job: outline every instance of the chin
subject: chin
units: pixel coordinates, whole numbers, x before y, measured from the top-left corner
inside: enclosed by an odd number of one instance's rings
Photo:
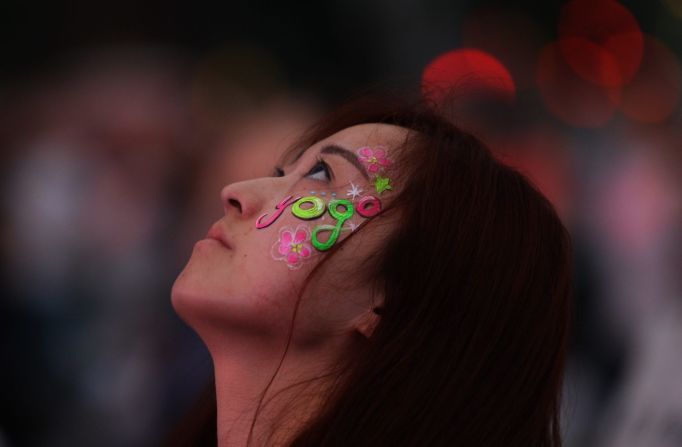
[[[196,297],[196,291],[192,290],[190,278],[187,277],[187,269],[185,268],[178,276],[173,284],[171,291],[171,303],[174,310],[179,317],[189,325],[192,326],[190,316],[196,309],[197,305],[196,301],[198,297]]]
[[[261,278],[260,282],[244,281],[248,275],[231,272],[224,274],[217,278],[214,270],[206,269],[203,263],[191,259],[175,280],[171,290],[171,302],[174,310],[180,318],[204,339],[212,339],[216,332],[249,334],[269,338],[286,335],[289,329],[294,306],[297,298],[294,292],[297,287],[282,287],[282,278],[273,272],[271,280]]]
[[[216,294],[206,289],[208,281],[197,274],[196,270],[191,268],[190,262],[178,276],[173,284],[171,291],[171,303],[177,315],[189,325],[197,330],[196,325],[198,321],[205,320],[211,316],[218,316],[224,312],[225,301],[224,297],[219,298],[213,297]]]
[[[175,280],[171,290],[171,303],[176,313],[187,322],[189,316],[194,313],[210,305],[210,297],[216,293],[209,288],[214,288],[219,285],[214,284],[210,277],[206,277],[207,268],[203,259],[195,257],[194,253]],[[222,299],[218,300],[214,299],[214,301],[225,301]]]

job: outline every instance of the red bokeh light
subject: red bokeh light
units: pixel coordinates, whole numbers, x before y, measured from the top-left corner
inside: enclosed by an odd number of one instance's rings
[[[641,67],[632,82],[625,86],[622,93],[622,102],[621,107],[624,114],[635,121],[651,123],[661,122],[667,118],[675,111],[680,99],[682,88],[682,68],[678,59],[663,43],[652,37],[646,35],[644,56]]]
[[[640,65],[644,46],[642,33],[636,18],[623,6],[614,0],[574,0],[567,3],[562,9],[559,24],[559,39],[561,52],[571,68],[582,78],[598,85],[611,87],[622,86],[632,80]]]
[[[590,83],[577,75],[562,56],[559,43],[555,42],[545,46],[539,56],[536,78],[539,90],[543,100],[550,112],[566,123],[574,126],[592,128],[599,127],[607,123],[613,115],[619,103],[620,89],[612,87],[605,87]]]
[[[425,67],[422,77],[422,92],[425,97],[436,102],[440,102],[445,98],[454,95],[482,94],[488,96],[496,96],[511,102],[515,96],[515,84],[507,68],[495,57],[485,52],[475,49],[458,49],[440,55]]]

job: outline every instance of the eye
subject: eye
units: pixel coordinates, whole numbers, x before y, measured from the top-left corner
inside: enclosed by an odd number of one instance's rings
[[[283,169],[279,167],[275,167],[272,174],[273,177],[283,177],[285,174]]]
[[[322,159],[318,159],[316,163],[308,172],[305,176],[311,178],[315,180],[329,182],[334,177],[331,173],[330,169],[326,162]]]

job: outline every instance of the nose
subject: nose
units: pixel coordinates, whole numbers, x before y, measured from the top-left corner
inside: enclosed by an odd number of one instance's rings
[[[224,211],[226,215],[235,215],[236,217],[247,218],[253,217],[258,212],[260,200],[254,193],[252,188],[248,188],[247,182],[240,182],[225,186],[221,191],[221,200],[223,205]]]

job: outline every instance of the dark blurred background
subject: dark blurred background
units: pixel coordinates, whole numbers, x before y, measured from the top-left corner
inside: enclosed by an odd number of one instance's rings
[[[564,427],[566,446],[682,446],[682,258],[681,217],[682,115],[679,107],[682,79],[682,0],[627,1],[599,0],[501,2],[425,0],[346,1],[340,2],[224,2],[218,6],[186,2],[3,2],[0,6],[0,282],[0,446],[155,446],[192,404],[211,375],[210,357],[198,338],[172,313],[169,292],[193,245],[222,214],[219,192],[224,184],[271,173],[273,158],[307,126],[333,107],[367,89],[420,92],[437,100],[439,85],[457,90],[463,99],[451,119],[480,136],[501,159],[525,172],[555,205],[574,238],[576,254],[576,322],[565,386]]]

